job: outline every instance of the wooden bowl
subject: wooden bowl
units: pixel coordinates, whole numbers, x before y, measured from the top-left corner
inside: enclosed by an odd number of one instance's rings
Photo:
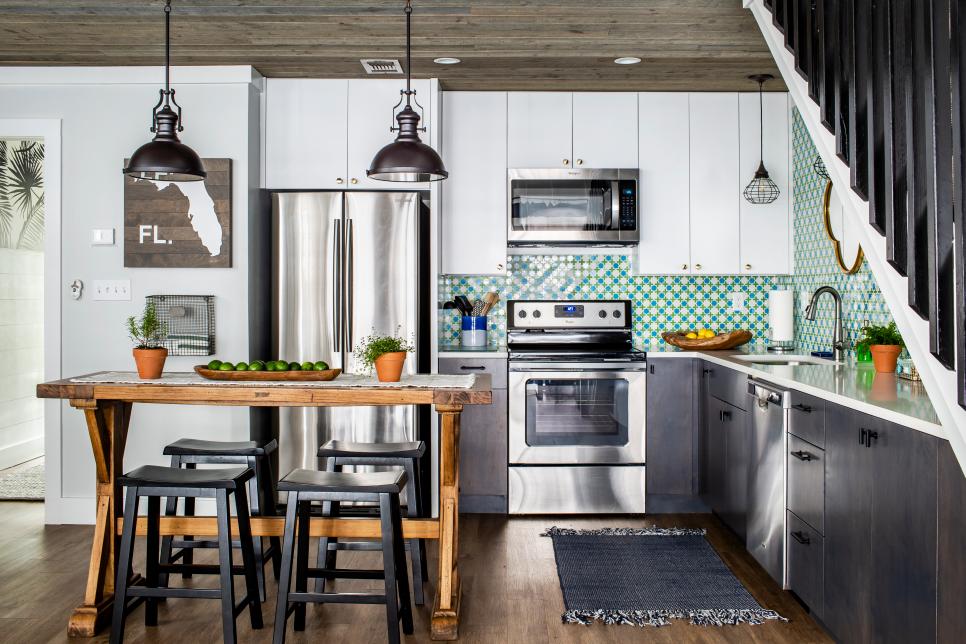
[[[226,381],[286,381],[316,381],[330,381],[336,378],[343,371],[339,368],[326,370],[298,371],[224,371],[208,369],[206,365],[195,365],[194,371],[206,379]]]
[[[745,330],[738,330],[727,333],[722,333],[710,338],[686,339],[687,330],[681,330],[662,333],[662,338],[669,344],[683,349],[694,350],[706,350],[711,351],[732,349],[747,343],[752,339],[752,332]]]

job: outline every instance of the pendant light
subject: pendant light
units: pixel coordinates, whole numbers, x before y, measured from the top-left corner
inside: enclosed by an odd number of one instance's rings
[[[170,88],[170,24],[171,2],[167,0],[164,8],[165,16],[165,74],[164,89],[160,90],[159,100],[153,109],[151,132],[155,133],[154,139],[138,148],[131,156],[127,167],[123,168],[123,173],[136,179],[146,179],[179,182],[204,180],[207,174],[202,161],[197,153],[178,139],[178,132],[183,131],[181,109],[175,99],[175,90]],[[177,108],[177,113],[171,108],[172,104]]]
[[[749,75],[749,79],[758,82],[759,86],[760,126],[760,163],[754,177],[744,190],[743,195],[748,202],[761,205],[772,203],[778,198],[780,191],[775,182],[771,180],[763,162],[763,83],[774,78],[771,74]]]
[[[375,156],[367,173],[368,177],[379,180],[401,182],[420,182],[441,180],[447,178],[448,174],[439,155],[432,147],[421,142],[418,132],[426,132],[426,127],[419,127],[420,116],[412,107],[416,91],[411,88],[411,17],[412,11],[411,0],[407,0],[405,5],[406,25],[406,89],[400,93],[405,97],[393,109],[405,102],[404,106],[394,118],[398,125],[390,128],[391,132],[398,132],[396,140],[382,148]],[[423,108],[416,102],[421,112]]]

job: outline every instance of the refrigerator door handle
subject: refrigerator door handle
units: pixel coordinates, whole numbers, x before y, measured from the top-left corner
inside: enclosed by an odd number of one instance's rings
[[[354,261],[353,240],[353,223],[352,219],[347,219],[346,224],[346,259],[344,264],[347,278],[346,283],[345,295],[346,301],[346,353],[353,351],[353,339],[352,335],[353,323],[353,294],[354,286],[353,265]]]
[[[332,246],[334,294],[334,301],[332,305],[332,318],[334,341],[334,352],[341,352],[342,331],[341,326],[341,307],[343,295],[342,290],[342,244],[341,219],[335,219]]]

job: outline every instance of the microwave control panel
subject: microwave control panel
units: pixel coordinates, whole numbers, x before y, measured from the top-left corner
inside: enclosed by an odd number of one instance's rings
[[[621,180],[618,182],[619,196],[619,222],[620,230],[637,230],[637,182],[633,180]]]

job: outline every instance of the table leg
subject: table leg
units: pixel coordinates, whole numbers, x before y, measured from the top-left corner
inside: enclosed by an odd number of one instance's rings
[[[84,411],[94,456],[96,476],[96,521],[84,601],[71,615],[67,634],[72,637],[92,637],[101,627],[109,622],[111,616],[115,578],[114,564],[119,545],[119,538],[114,528],[122,512],[120,490],[116,480],[120,474],[132,407],[131,403],[89,400],[71,400],[71,405]]]
[[[440,417],[439,480],[439,573],[431,623],[431,639],[436,640],[455,640],[458,636],[460,602],[461,598],[458,559],[459,434],[462,404],[439,404],[434,407]]]

